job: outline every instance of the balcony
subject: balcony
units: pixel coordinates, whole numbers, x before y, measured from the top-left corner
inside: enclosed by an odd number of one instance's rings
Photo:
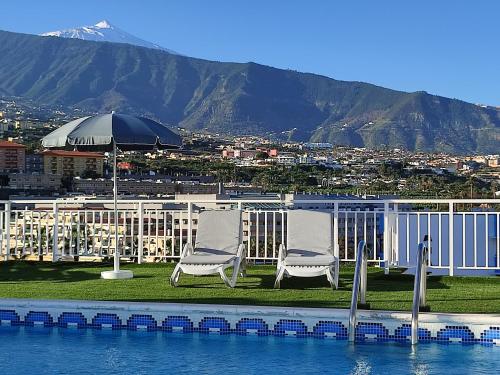
[[[349,200],[340,199],[320,200],[220,200],[202,201],[193,196],[192,200],[119,200],[119,244],[122,251],[122,258],[139,262],[178,259],[184,244],[195,239],[198,213],[201,209],[223,209],[238,208],[243,210],[243,229],[248,261],[271,263],[277,260],[279,245],[286,242],[286,223],[288,210],[300,207],[304,208],[313,207],[330,210],[333,214],[334,241],[338,244],[337,254],[343,262],[354,262],[356,258],[356,244],[364,238],[370,251],[369,263],[385,268],[388,273],[391,267],[411,268],[415,264],[417,245],[426,235],[431,237],[429,263],[429,269],[435,274],[458,275],[492,275],[500,273],[500,200],[369,200],[365,199]],[[82,257],[99,258],[112,256],[116,246],[113,236],[115,232],[111,200],[16,200],[0,202],[4,206],[0,218],[0,256],[11,258],[34,255],[57,259],[63,257]]]

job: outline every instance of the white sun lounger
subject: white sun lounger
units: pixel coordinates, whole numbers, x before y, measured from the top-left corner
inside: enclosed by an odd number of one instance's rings
[[[243,277],[245,270],[246,264],[244,248],[242,242],[242,219],[240,210],[211,210],[209,211],[202,211],[199,215],[196,239],[194,247],[189,243],[185,245],[179,262],[171,275],[170,282],[172,286],[177,286],[181,272],[194,275],[206,275],[219,273],[221,277],[227,286],[231,287],[235,286],[238,273],[241,267]],[[227,277],[224,270],[233,266],[233,273],[231,279]]]
[[[308,210],[289,210],[287,216],[287,247],[281,244],[279,250],[276,281],[275,282],[275,288],[280,288],[280,282],[284,276],[311,277],[326,275],[329,282],[332,287],[338,288],[339,259],[334,254],[334,248],[333,231],[333,223],[332,216],[330,212]]]

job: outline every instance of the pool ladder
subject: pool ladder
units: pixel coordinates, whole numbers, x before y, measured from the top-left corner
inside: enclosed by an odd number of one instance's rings
[[[414,345],[418,343],[418,323],[419,311],[426,306],[427,278],[427,271],[429,256],[429,250],[426,237],[424,241],[418,245],[416,272],[415,272],[411,327],[411,344]],[[355,270],[353,284],[353,288],[350,309],[349,320],[348,339],[351,343],[355,341],[355,331],[357,320],[358,298],[360,305],[366,305],[367,275],[367,268],[368,252],[365,241],[361,240],[358,245]]]
[[[427,278],[427,271],[429,256],[429,251],[426,239],[424,237],[424,241],[418,245],[417,260],[414,283],[413,303],[412,307],[411,330],[411,344],[414,345],[418,343],[418,327],[419,311],[426,306]]]
[[[358,244],[356,256],[357,254],[355,269],[351,302],[349,318],[349,323],[348,338],[350,342],[355,342],[355,331],[357,319],[358,299],[359,296],[359,305],[366,305],[367,275],[367,268],[368,252],[365,241],[361,240]]]

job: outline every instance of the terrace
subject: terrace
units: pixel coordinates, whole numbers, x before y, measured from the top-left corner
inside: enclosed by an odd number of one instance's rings
[[[0,255],[3,259],[0,283],[8,287],[1,290],[0,297],[53,298],[142,301],[168,301],[348,308],[351,296],[356,247],[359,240],[366,240],[369,251],[368,300],[372,309],[410,310],[413,278],[411,274],[416,261],[417,245],[426,235],[430,236],[428,268],[433,276],[429,281],[428,303],[433,311],[452,312],[499,312],[500,278],[495,277],[500,271],[500,205],[498,200],[391,200],[369,199],[316,199],[309,197],[286,196],[282,199],[205,199],[194,196],[180,199],[148,200],[119,200],[118,234],[124,268],[133,269],[137,277],[133,280],[109,284],[99,280],[99,275],[114,253],[114,220],[111,201],[86,199],[34,200],[4,201],[0,219]],[[198,211],[205,209],[226,209],[237,208],[243,211],[244,242],[250,267],[249,277],[239,280],[236,290],[224,289],[217,277],[196,278],[187,276],[181,284],[192,287],[176,289],[167,286],[167,279],[184,245],[196,237]],[[279,245],[285,242],[287,211],[294,208],[324,209],[333,211],[334,242],[338,244],[336,252],[341,261],[340,288],[334,294],[322,280],[293,278],[284,282],[282,291],[272,290]],[[451,277],[456,275],[493,277]]]

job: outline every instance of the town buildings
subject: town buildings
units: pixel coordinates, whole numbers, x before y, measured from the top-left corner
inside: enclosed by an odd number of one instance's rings
[[[162,195],[191,194],[216,194],[220,188],[216,183],[199,183],[192,181],[181,182],[150,178],[146,179],[133,178],[121,179],[118,180],[118,194],[155,196]],[[86,179],[76,177],[73,181],[73,190],[80,193],[100,195],[101,194],[111,194],[113,187],[113,183],[111,179],[106,179],[102,178],[94,179],[90,178]]]
[[[81,176],[90,173],[97,176],[103,176],[103,165],[104,155],[100,153],[92,152],[69,151],[59,150],[50,150],[43,152],[44,173],[49,174],[54,174],[68,177],[71,176]]]
[[[25,160],[26,146],[13,142],[2,140],[0,140],[0,172],[21,172],[25,170]]]
[[[59,191],[61,187],[61,175],[51,174],[29,173],[14,173],[9,175],[9,189],[21,190],[25,191],[30,190],[45,191],[50,192]]]

